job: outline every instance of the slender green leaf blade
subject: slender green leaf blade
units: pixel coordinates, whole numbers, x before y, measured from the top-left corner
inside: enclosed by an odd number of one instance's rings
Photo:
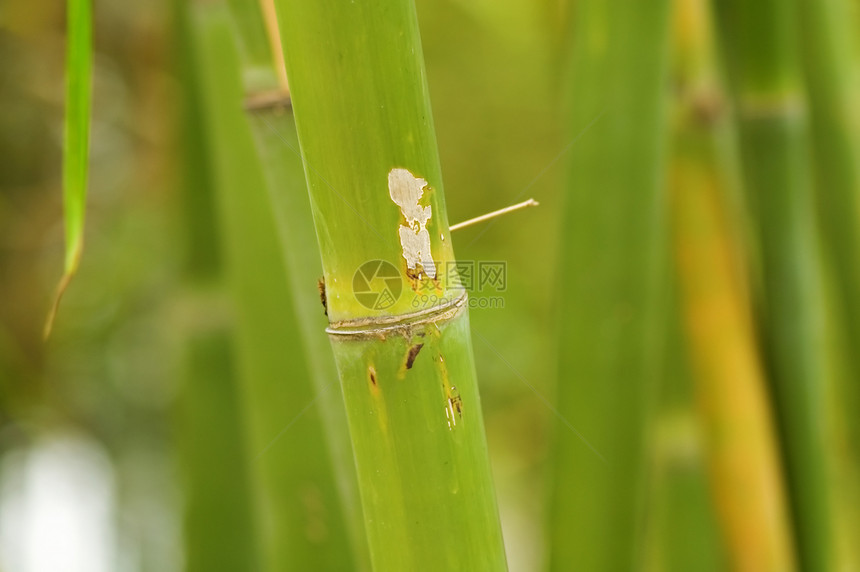
[[[55,300],[45,327],[45,337],[50,334],[60,299],[71,279],[77,270],[83,246],[84,219],[88,174],[89,140],[92,82],[92,15],[91,0],[68,0],[67,11],[66,108],[64,130],[63,189],[65,228],[65,241],[64,274],[59,284]]]
[[[66,101],[63,174],[66,239],[65,274],[73,274],[77,269],[82,248],[86,193],[87,189],[92,79],[92,19],[91,0],[68,0],[68,31]]]

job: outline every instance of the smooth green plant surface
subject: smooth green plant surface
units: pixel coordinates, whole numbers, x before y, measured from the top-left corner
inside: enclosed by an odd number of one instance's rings
[[[345,410],[333,354],[324,330],[327,323],[319,290],[322,269],[318,251],[314,248],[316,240],[294,122],[290,111],[274,107],[250,112],[252,129],[268,183],[270,202],[275,218],[297,325],[301,333],[301,349],[309,367],[309,375],[317,396],[328,448],[332,457],[332,464],[349,530],[356,567],[362,569],[369,566],[366,537],[357,486],[352,446],[349,437]]]
[[[559,412],[577,431],[558,424],[555,436],[553,487],[550,509],[551,570],[569,570],[573,564],[589,570],[628,570],[645,555],[644,530],[653,413],[665,331],[661,296],[666,284],[663,173],[666,162],[664,127],[669,35],[669,2],[651,2],[647,10],[638,11],[639,2],[592,1],[574,3],[571,14],[568,110],[571,137],[593,123],[588,132],[571,150],[564,220],[577,221],[564,226],[563,251],[558,272],[560,333],[557,402]]]
[[[860,122],[856,104],[860,99],[858,68],[853,58],[857,43],[851,3],[840,0],[798,0],[799,13],[804,25],[800,37],[805,91],[809,102],[809,117],[818,228],[822,245],[828,316],[827,345],[835,364],[836,386],[829,397],[832,409],[833,440],[842,453],[835,460],[837,505],[841,522],[837,534],[840,566],[860,567],[860,550],[849,531],[856,530],[860,522],[860,422],[856,413],[860,405],[860,353],[855,348],[860,335]]]
[[[316,401],[306,362],[300,352],[300,334],[293,326],[295,318],[266,185],[247,120],[241,109],[242,94],[239,79],[239,64],[225,5],[207,4],[193,6],[197,45],[196,55],[202,81],[202,105],[211,142],[219,218],[223,228],[224,251],[235,312],[240,395],[248,430],[252,475],[254,479],[262,545],[268,570],[350,569],[352,553],[319,418],[313,407]]]
[[[239,394],[234,335],[223,288],[223,270],[209,146],[202,109],[199,75],[194,62],[192,30],[189,11],[178,3],[174,7],[178,58],[177,71],[188,80],[183,87],[183,120],[180,146],[184,167],[179,221],[183,230],[183,298],[174,313],[181,316],[180,394],[175,409],[178,461],[185,495],[183,517],[185,567],[187,571],[252,570],[260,567],[258,532],[253,506],[253,486],[248,463],[248,444],[244,436],[244,414]]]
[[[229,328],[223,327],[189,334],[183,354],[183,397],[177,410],[178,416],[180,466],[183,471],[183,485],[188,492],[184,502],[185,570],[192,572],[250,570],[259,569],[259,543],[252,502],[252,485],[247,469],[246,456],[247,446],[243,438],[241,409],[238,402],[233,346]]]
[[[826,396],[829,376],[824,363],[822,289],[815,225],[811,166],[809,159],[809,141],[796,26],[800,25],[795,3],[772,1],[751,3],[733,0],[715,3],[720,43],[727,70],[738,126],[745,197],[752,224],[753,243],[747,251],[755,253],[755,304],[780,432],[801,568],[824,571],[835,565],[828,451]]]
[[[352,448],[349,438],[345,412],[332,352],[324,331],[326,320],[320,299],[319,282],[322,278],[322,268],[318,251],[295,125],[288,95],[277,67],[283,63],[271,53],[275,46],[280,50],[279,42],[275,40],[265,41],[268,27],[261,7],[263,3],[252,0],[231,0],[229,4],[238,43],[241,73],[245,96],[244,103],[264,175],[277,230],[297,325],[301,334],[302,359],[308,363],[309,375],[315,389],[327,444],[349,532],[355,568],[362,569],[369,567],[366,538],[357,487]]]
[[[64,127],[63,184],[63,195],[65,230],[64,274],[58,286],[56,297],[45,327],[45,337],[50,334],[61,297],[78,267],[83,247],[85,209],[89,168],[89,145],[92,87],[92,15],[91,0],[68,0],[67,7],[66,103]]]
[[[723,84],[717,69],[711,8],[707,0],[686,0],[677,4],[674,68],[677,101],[672,114],[672,158],[669,183],[675,259],[690,358],[693,367],[698,415],[701,425],[703,456],[707,458],[715,515],[719,518],[729,563],[733,569],[785,571],[795,569],[796,561],[775,425],[768,400],[767,380],[755,334],[748,280],[741,248],[736,152],[730,137],[731,116],[726,105]]]
[[[91,0],[68,0],[68,31],[66,89],[66,116],[64,134],[64,151],[63,178],[66,236],[65,273],[72,276],[77,269],[83,244],[84,217],[88,175],[89,142],[92,86],[92,15]]]

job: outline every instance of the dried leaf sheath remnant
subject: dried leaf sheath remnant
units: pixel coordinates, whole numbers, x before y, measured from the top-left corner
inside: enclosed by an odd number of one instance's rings
[[[432,215],[432,206],[421,206],[419,202],[428,184],[426,180],[416,177],[406,169],[400,168],[394,168],[389,172],[388,179],[389,192],[392,199],[399,207],[408,225],[399,225],[399,235],[404,257],[410,270],[417,270],[418,264],[422,266],[425,274],[432,279],[436,277],[436,266],[431,253],[431,244],[430,235],[426,227]]]

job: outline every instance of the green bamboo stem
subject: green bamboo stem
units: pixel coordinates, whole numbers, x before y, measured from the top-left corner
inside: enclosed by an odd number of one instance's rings
[[[858,136],[860,116],[856,47],[852,43],[854,30],[849,3],[841,0],[798,0],[803,27],[800,35],[806,91],[809,103],[816,204],[825,262],[832,284],[828,318],[831,322],[829,342],[840,350],[835,353],[838,360],[837,383],[834,393],[836,446],[841,453],[835,460],[838,482],[835,502],[840,522],[836,534],[840,564],[849,569],[860,567],[860,549],[854,539],[860,534],[860,421],[857,414],[860,404],[860,353],[855,349],[860,336],[860,140]]]
[[[728,127],[725,100],[716,71],[709,5],[701,0],[680,0],[678,7],[676,84],[680,95],[674,122],[673,158],[670,181],[674,232],[674,244],[691,355],[695,366],[699,407],[705,428],[713,494],[734,570],[786,572],[796,567],[778,445],[768,398],[763,366],[756,343],[748,285],[739,255],[739,223],[731,223],[733,178],[728,156]]]
[[[689,403],[676,403],[674,407],[666,407],[658,416],[654,484],[649,515],[649,564],[639,568],[651,571],[674,572],[686,572],[692,570],[699,572],[717,572],[728,568],[728,555],[724,547],[708,490],[704,460],[704,449],[694,407]]]
[[[312,2],[285,0],[277,3],[281,36],[324,272],[330,334],[346,406],[374,570],[503,570],[506,566],[482,420],[463,293],[447,273],[453,256],[415,12],[411,1],[342,3],[331,0]],[[374,279],[364,286],[355,273],[370,261],[385,261],[386,278],[374,274],[379,264],[363,268]],[[409,244],[410,236],[430,241],[416,262],[401,240]],[[372,299],[389,286],[391,298]]]
[[[351,569],[354,565],[320,421],[314,408],[315,397],[306,363],[300,354],[301,338],[295,327],[295,317],[264,178],[247,121],[242,112],[242,92],[239,82],[239,64],[225,4],[209,2],[192,5],[197,34],[197,64],[201,74],[204,96],[201,102],[210,136],[220,219],[223,224],[225,255],[236,312],[236,331],[242,399],[249,429],[261,522],[262,543],[268,570]]]
[[[585,439],[562,427],[557,434],[552,516],[550,567],[554,570],[627,570],[637,568],[645,557],[642,534],[645,496],[648,489],[650,428],[655,398],[655,383],[663,353],[660,291],[665,283],[662,175],[665,157],[663,133],[668,46],[668,2],[658,1],[646,5],[633,1],[594,0],[572,4],[570,124],[571,137],[599,117],[598,121],[571,150],[567,203],[564,212],[564,245],[560,268],[559,314],[561,319],[558,411]]]
[[[279,238],[294,311],[301,334],[301,346],[317,396],[327,443],[349,533],[355,568],[369,568],[369,556],[345,411],[333,356],[324,329],[326,322],[317,284],[323,273],[317,249],[311,247],[316,241],[301,156],[290,102],[276,22],[268,23],[274,14],[271,0],[230,0],[229,4],[239,47],[246,111],[266,181]]]
[[[202,572],[259,569],[259,555],[251,499],[251,483],[246,467],[247,447],[242,437],[240,408],[237,403],[231,335],[228,329],[215,329],[211,331],[196,331],[188,334],[183,355],[183,390],[178,409],[180,444],[180,465],[183,470],[185,553],[185,571]]]
[[[317,282],[323,276],[318,250],[306,247],[316,242],[301,157],[295,154],[285,154],[285,147],[299,150],[298,140],[291,112],[274,106],[253,110],[251,127],[264,168],[280,241],[282,255],[288,272],[289,288],[292,295],[293,308],[301,334],[301,344],[318,400],[343,510],[348,525],[356,569],[368,569],[370,564],[364,522],[360,502],[352,446],[349,436],[346,414],[333,354],[325,332],[326,321]]]
[[[825,391],[827,382],[823,361],[821,291],[815,234],[806,122],[795,31],[798,24],[795,3],[770,0],[752,3],[737,0],[716,2],[721,47],[724,51],[740,133],[741,162],[747,202],[750,210],[760,275],[756,302],[781,435],[801,567],[810,570],[830,570],[834,564],[827,457]]]
[[[225,294],[221,285],[223,274],[217,231],[217,225],[204,120],[198,106],[200,99],[199,78],[194,67],[190,24],[187,11],[177,3],[174,7],[178,57],[177,73],[184,79],[180,141],[183,164],[181,183],[181,223],[183,236],[183,292],[176,316],[182,330],[181,389],[176,409],[178,463],[182,474],[184,505],[183,516],[185,569],[189,571],[250,570],[259,568],[259,554],[251,500],[251,482],[247,464],[248,452],[241,428],[243,420],[237,394],[234,351],[231,329],[225,308]]]
[[[817,206],[820,214],[820,229],[826,261],[835,278],[840,318],[836,321],[843,331],[843,337],[852,341],[860,339],[860,142],[858,138],[858,123],[856,58],[852,49],[850,12],[847,3],[839,0],[798,0],[804,33],[800,34],[806,92],[808,96]],[[850,379],[860,379],[860,352],[848,351],[846,355]],[[853,383],[854,390],[847,395],[856,409],[860,404],[857,384]],[[860,438],[860,423],[854,419],[851,438],[857,443]]]
[[[663,572],[695,570],[699,572],[726,570],[728,563],[728,555],[708,488],[707,450],[702,421],[697,411],[695,381],[682,319],[684,310],[677,280],[672,280],[668,286],[671,303],[667,304],[665,366],[661,378],[658,410],[654,421],[653,472],[647,520],[649,563],[642,569]]]

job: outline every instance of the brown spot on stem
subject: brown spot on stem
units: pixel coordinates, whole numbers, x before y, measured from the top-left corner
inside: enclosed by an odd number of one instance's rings
[[[411,369],[417,356],[425,344],[421,343],[410,347],[408,351],[405,365],[406,369]]]
[[[452,430],[456,427],[458,420],[462,420],[463,410],[463,404],[462,399],[455,385],[448,388],[446,388],[446,400],[445,411],[449,429]]]
[[[327,309],[327,300],[325,286],[325,282],[324,277],[320,277],[317,284],[321,302],[323,306],[325,315],[328,316]]]
[[[446,419],[449,430],[454,430],[463,415],[463,404],[462,399],[456,387],[450,383],[450,379],[443,355],[439,352],[438,357],[439,368],[441,376],[441,383],[445,398],[445,402],[444,406]]]
[[[368,370],[368,376],[371,383],[374,387],[377,385],[376,371],[374,367],[369,365]]]
[[[409,282],[410,287],[413,291],[418,292],[420,288],[421,284],[421,272],[417,270],[410,269],[407,267],[405,274]]]
[[[725,103],[718,92],[710,91],[704,91],[695,95],[692,104],[692,108],[695,119],[701,124],[706,126],[714,124],[725,112]]]

